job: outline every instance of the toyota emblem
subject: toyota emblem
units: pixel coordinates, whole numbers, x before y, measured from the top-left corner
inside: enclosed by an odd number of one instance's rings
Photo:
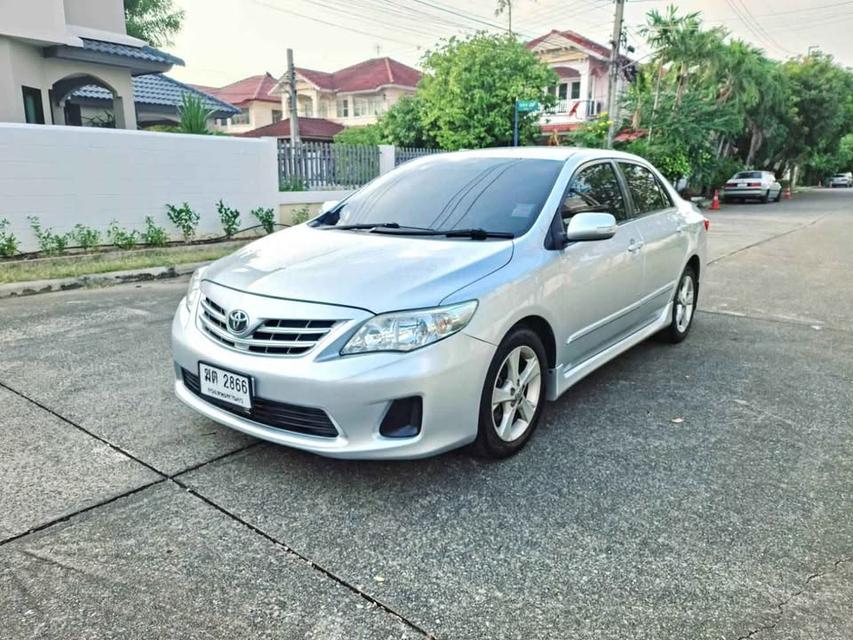
[[[227,324],[230,332],[235,335],[242,335],[246,333],[249,325],[249,316],[244,310],[236,309],[229,312]]]

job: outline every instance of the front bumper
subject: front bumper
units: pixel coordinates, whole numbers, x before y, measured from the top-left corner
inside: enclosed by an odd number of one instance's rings
[[[480,398],[487,370],[496,347],[462,332],[425,348],[408,353],[378,353],[329,358],[322,342],[302,356],[264,356],[232,350],[212,340],[197,326],[195,309],[189,312],[182,300],[172,324],[172,352],[175,365],[175,394],[187,405],[218,423],[259,438],[323,455],[342,458],[406,459],[430,456],[471,442],[476,438]],[[339,434],[335,437],[317,437],[271,427],[224,410],[202,399],[184,385],[182,368],[197,375],[199,361],[250,376],[253,380],[255,395],[270,400],[323,410],[328,414]],[[413,396],[422,397],[423,410],[420,434],[407,438],[390,438],[379,434],[379,427],[392,400]]]

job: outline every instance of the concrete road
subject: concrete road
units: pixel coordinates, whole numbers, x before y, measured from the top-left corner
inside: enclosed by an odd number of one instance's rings
[[[0,483],[0,616],[3,638],[436,638],[848,639],[853,637],[853,229],[853,191],[814,191],[782,204],[731,205],[711,214],[711,255],[693,334],[680,346],[644,343],[597,372],[549,407],[534,439],[520,455],[500,463],[486,464],[460,452],[409,463],[354,463],[329,460],[253,441],[196,416],[172,399],[167,325],[186,283],[127,286],[0,301]]]

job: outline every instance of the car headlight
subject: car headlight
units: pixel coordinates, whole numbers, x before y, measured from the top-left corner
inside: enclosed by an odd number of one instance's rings
[[[375,316],[364,323],[341,350],[342,355],[381,351],[395,351],[406,352],[426,346],[454,334],[464,328],[469,322],[477,307],[477,300],[463,303],[428,309],[393,312]]]
[[[203,267],[194,271],[189,282],[185,298],[187,310],[191,310],[195,306],[200,294],[200,286],[203,274],[207,267]]]

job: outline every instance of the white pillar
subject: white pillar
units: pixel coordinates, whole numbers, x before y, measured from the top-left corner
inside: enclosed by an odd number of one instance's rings
[[[395,145],[379,145],[379,172],[381,176],[395,168]]]

